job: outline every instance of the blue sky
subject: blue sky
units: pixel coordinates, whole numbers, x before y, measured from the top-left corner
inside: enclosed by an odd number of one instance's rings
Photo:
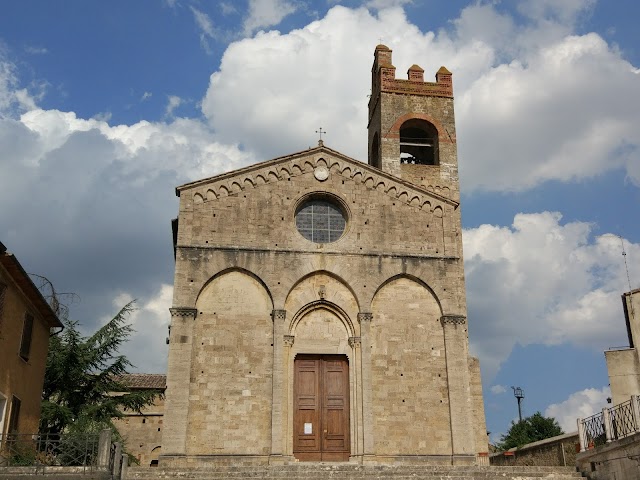
[[[139,309],[132,319],[138,332],[125,349],[141,371],[164,372],[173,268],[170,221],[177,213],[176,185],[314,146],[319,125],[326,130],[325,144],[357,159],[366,159],[366,108],[373,48],[381,41],[392,48],[399,77],[414,62],[424,68],[427,79],[443,64],[454,73],[471,349],[481,360],[488,428],[495,440],[518,414],[511,385],[525,389],[524,412],[555,415],[567,431],[574,428],[576,418],[602,408],[609,391],[603,350],[627,344],[620,298],[629,286],[621,252],[625,248],[632,288],[640,287],[640,44],[633,21],[640,15],[640,4],[631,0],[443,1],[429,0],[313,1],[261,0],[217,2],[182,0],[147,2],[26,1],[1,3],[0,32],[0,238],[30,271],[48,276],[60,291],[76,292],[81,298],[70,311],[90,331],[130,299],[137,298]]]

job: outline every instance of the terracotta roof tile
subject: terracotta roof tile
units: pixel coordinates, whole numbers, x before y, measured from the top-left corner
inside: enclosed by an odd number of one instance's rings
[[[123,384],[133,389],[166,389],[166,375],[162,374],[153,374],[135,373],[121,376],[120,379]]]

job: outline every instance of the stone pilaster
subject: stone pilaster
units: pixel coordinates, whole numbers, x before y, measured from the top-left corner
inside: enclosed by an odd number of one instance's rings
[[[351,431],[352,444],[351,453],[352,456],[362,457],[364,448],[363,414],[362,409],[362,374],[361,337],[360,336],[349,337],[348,342],[352,350],[352,363],[353,375],[353,383],[351,393],[352,405],[353,419]]]
[[[163,433],[162,437],[163,455],[185,455],[189,409],[189,401],[192,348],[194,325],[197,314],[197,309],[193,308],[178,307],[170,309],[171,315],[171,325],[167,377],[167,382]]]
[[[286,398],[285,383],[287,383],[283,381],[286,370],[286,366],[283,360],[283,351],[284,347],[283,334],[285,326],[286,314],[286,310],[280,309],[274,309],[272,313],[273,325],[273,354],[272,377],[272,434],[271,457],[281,457],[283,453],[283,439],[285,432],[283,429],[283,404]]]
[[[371,387],[372,383],[371,362],[371,341],[370,324],[373,319],[373,314],[369,312],[360,312],[357,317],[360,324],[361,342],[362,346],[361,351],[362,364],[361,365],[361,375],[363,388],[362,401],[363,423],[363,456],[374,456],[374,450],[373,414],[372,409],[372,394]]]
[[[284,439],[285,455],[293,456],[293,424],[292,426],[293,414],[291,410],[293,407],[293,373],[291,353],[296,337],[290,335],[285,335],[282,337],[283,349],[283,367],[286,374],[284,380],[284,403],[282,428],[282,432]]]
[[[468,340],[466,326],[466,317],[459,315],[443,315],[440,320],[443,326],[446,356],[452,440],[452,452],[454,465],[457,458],[464,461],[461,457],[470,455],[475,457],[473,431],[471,396],[468,361]]]

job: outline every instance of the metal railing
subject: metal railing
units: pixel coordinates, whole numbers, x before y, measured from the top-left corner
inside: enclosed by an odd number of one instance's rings
[[[11,433],[0,437],[0,466],[61,466],[94,468],[97,464],[98,455],[99,433],[63,434],[23,434]]]
[[[631,399],[609,409],[610,430],[611,430],[613,439],[618,439],[623,438],[636,432],[637,430],[637,423],[633,414],[632,401]]]
[[[591,447],[602,445],[606,443],[605,425],[602,412],[601,412],[582,420],[583,430],[583,435],[580,435],[581,445],[584,436],[584,442],[586,446]]]
[[[609,443],[613,441],[622,439],[629,436],[640,432],[640,396],[633,395],[630,400],[608,408],[603,408],[601,412],[584,419],[578,418],[578,429],[580,444],[580,450],[582,451]]]

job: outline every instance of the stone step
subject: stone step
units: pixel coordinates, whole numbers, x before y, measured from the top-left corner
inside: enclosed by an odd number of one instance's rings
[[[504,467],[452,466],[364,465],[342,464],[329,466],[322,464],[293,464],[289,465],[257,466],[211,466],[210,468],[165,470],[160,468],[129,467],[126,480],[167,479],[176,478],[182,480],[237,480],[241,479],[322,480],[330,479],[335,480],[359,479],[382,480],[499,480],[569,480],[583,478],[573,467],[538,467],[512,466]]]

